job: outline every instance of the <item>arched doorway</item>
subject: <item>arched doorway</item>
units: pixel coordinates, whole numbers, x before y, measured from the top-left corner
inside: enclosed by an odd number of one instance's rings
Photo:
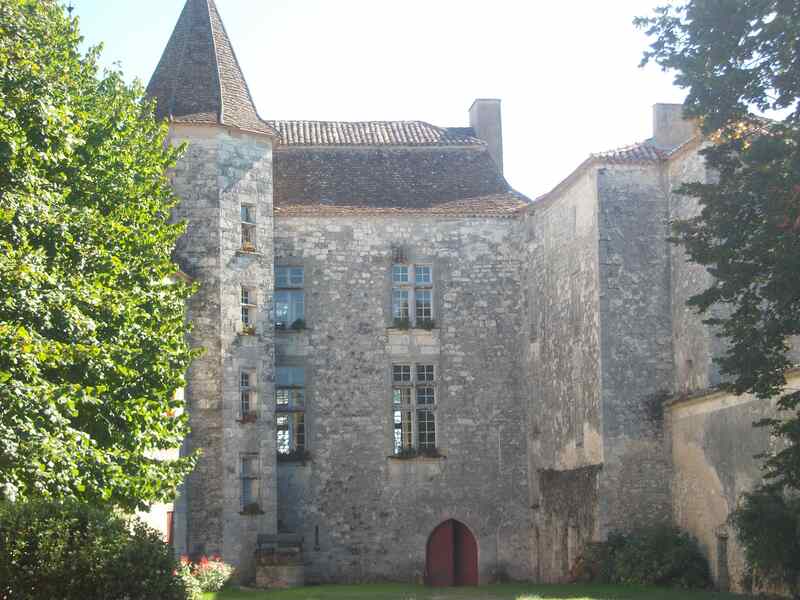
[[[452,519],[442,523],[434,529],[427,542],[425,578],[427,585],[438,587],[472,585],[478,585],[478,561],[477,544],[472,532],[462,523]]]

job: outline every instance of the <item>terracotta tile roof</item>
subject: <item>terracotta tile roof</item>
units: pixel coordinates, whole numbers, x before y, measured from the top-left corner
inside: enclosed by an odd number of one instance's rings
[[[259,117],[230,41],[213,0],[187,0],[174,30],[147,88],[147,94],[157,101],[156,117],[176,122],[219,124],[276,136],[275,130]]]
[[[268,124],[281,133],[281,144],[288,146],[440,146],[486,145],[483,141],[477,138],[472,128],[442,128],[420,121],[373,121],[357,122],[323,121],[291,120],[287,121],[269,121]]]
[[[273,154],[274,177],[274,203],[276,214],[287,207],[307,213],[323,214],[339,208],[386,211],[445,210],[464,209],[467,205],[458,203],[470,200],[474,209],[474,199],[481,198],[481,211],[492,210],[491,200],[515,194],[498,170],[485,147],[447,147],[427,146],[418,148],[378,147],[349,148],[333,147],[285,147],[277,149]],[[518,193],[515,202],[520,202]]]
[[[668,152],[658,148],[647,140],[646,141],[615,149],[590,155],[590,159],[596,159],[607,163],[616,164],[637,164],[658,162],[664,160],[668,157]]]
[[[285,203],[275,207],[274,214],[278,217],[290,217],[297,216],[310,217],[357,216],[361,215],[388,216],[453,216],[464,217],[477,216],[510,217],[528,206],[530,202],[527,198],[516,192],[511,191],[504,193],[437,203],[425,207],[410,208],[402,206],[387,207],[366,205],[326,204],[310,202]]]

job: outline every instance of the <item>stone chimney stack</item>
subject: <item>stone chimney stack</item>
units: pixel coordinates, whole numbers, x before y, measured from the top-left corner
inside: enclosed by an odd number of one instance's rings
[[[691,139],[699,132],[697,122],[693,120],[684,120],[683,115],[683,104],[676,104],[658,103],[653,106],[653,142],[660,148],[667,149],[676,147]]]
[[[487,143],[489,154],[494,160],[502,175],[503,169],[503,149],[502,138],[501,105],[500,99],[476,99],[469,110],[470,126],[474,129],[476,136]]]

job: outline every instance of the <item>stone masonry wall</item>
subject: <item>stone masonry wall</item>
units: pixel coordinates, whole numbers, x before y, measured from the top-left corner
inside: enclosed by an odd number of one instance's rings
[[[624,529],[670,519],[670,454],[665,439],[661,402],[673,386],[672,331],[667,200],[658,166],[614,165],[598,171],[600,270],[600,302],[604,467],[600,479],[600,532],[603,537],[612,529]]]
[[[566,578],[580,548],[595,536],[597,471],[603,460],[600,396],[600,354],[599,291],[596,169],[588,169],[565,187],[554,200],[545,200],[543,206],[534,208],[527,220],[527,260],[524,268],[525,296],[529,321],[526,325],[526,349],[523,368],[528,380],[529,452],[531,499],[535,526],[532,532],[532,562],[537,581],[560,581]]]
[[[306,443],[312,458],[305,465],[279,463],[280,496],[278,502],[282,524],[303,536],[308,578],[312,581],[420,580],[423,575],[427,537],[440,522],[453,517],[465,523],[478,540],[481,583],[503,576],[530,577],[526,414],[519,363],[523,317],[520,271],[522,256],[520,221],[511,219],[390,217],[359,216],[344,218],[276,218],[276,264],[302,265],[305,269],[306,331],[276,333],[276,364],[306,366]],[[444,458],[392,459],[391,364],[417,362],[434,363],[438,371],[436,423],[438,443]],[[405,246],[409,261],[434,265],[434,330],[394,330],[390,303],[392,247]]]
[[[257,533],[274,533],[276,525],[275,443],[273,429],[273,333],[269,318],[273,285],[272,231],[271,143],[268,138],[238,134],[220,127],[172,126],[171,142],[189,144],[173,175],[174,190],[182,200],[174,216],[187,222],[187,232],[179,242],[175,255],[182,269],[201,286],[189,303],[188,314],[192,324],[191,345],[204,348],[204,354],[193,363],[187,375],[186,395],[192,432],[186,446],[203,454],[184,487],[186,515],[176,530],[186,531],[185,547],[191,554],[218,554],[237,567],[244,581],[254,576],[253,551]],[[241,455],[246,453],[258,455],[258,495],[263,514],[241,515]],[[241,369],[251,369],[257,374],[258,420],[254,423],[240,423],[239,373]],[[240,335],[240,296],[242,284],[254,288],[259,308],[255,335]],[[257,222],[257,252],[241,252],[240,209],[242,202],[255,206]]]
[[[675,402],[669,409],[672,450],[674,461],[674,476],[672,482],[674,523],[698,539],[701,549],[709,560],[714,579],[722,586],[741,592],[745,565],[742,549],[738,544],[734,533],[726,524],[729,513],[736,505],[742,493],[751,489],[761,479],[760,462],[755,456],[770,449],[771,440],[767,428],[753,428],[753,423],[763,418],[776,417],[775,402],[756,399],[750,395],[736,396],[723,392],[713,392]],[[800,375],[796,372],[789,376],[789,385],[796,388],[800,383]]]

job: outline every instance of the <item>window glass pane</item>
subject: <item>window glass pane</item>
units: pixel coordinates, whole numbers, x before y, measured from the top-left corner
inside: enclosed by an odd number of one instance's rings
[[[411,383],[411,369],[410,365],[393,365],[393,381],[396,383]]]
[[[305,367],[284,367],[280,366],[276,368],[276,373],[277,385],[286,387],[291,386],[304,386],[305,382]]]
[[[395,453],[399,453],[402,449],[412,447],[412,421],[411,419],[412,413],[408,411],[395,410],[393,413],[394,427],[394,435],[393,444]]]
[[[416,374],[418,382],[429,382],[434,381],[434,365],[417,365],[417,369]]]
[[[305,446],[305,432],[304,413],[294,413],[294,446],[296,450],[303,451]]]
[[[426,410],[417,410],[418,446],[420,448],[435,448],[436,444],[435,437],[435,431],[434,412],[431,410]]]
[[[241,390],[241,410],[243,416],[251,412],[251,392],[248,390]]]
[[[247,223],[255,223],[255,207],[251,205],[241,204],[241,221]]]
[[[415,265],[415,280],[417,284],[432,284],[432,267],[428,265]]]
[[[276,277],[276,287],[288,287],[289,279],[288,267],[276,267],[275,273]]]
[[[242,388],[246,388],[250,386],[251,377],[249,372],[243,371],[240,375],[240,385]]]
[[[277,327],[289,327],[296,321],[300,319],[304,319],[304,291],[276,291],[274,297],[275,323]]]
[[[287,415],[277,415],[276,418],[277,446],[277,452],[284,454],[288,454],[291,448],[290,443],[289,416]]]
[[[247,326],[251,325],[251,307],[247,306],[241,306],[241,318],[243,325]]]
[[[409,283],[409,269],[407,265],[393,265],[392,272],[392,279],[394,283]]]
[[[276,287],[280,288],[297,287],[303,287],[304,283],[304,267],[298,267],[276,266],[275,270],[276,280]]]
[[[433,387],[418,387],[416,390],[416,399],[417,405],[433,405],[435,400],[434,396],[435,392]]]
[[[256,239],[255,234],[256,230],[254,225],[242,224],[241,230],[242,244],[245,245],[255,245]]]
[[[289,283],[294,287],[302,287],[304,284],[304,271],[303,267],[291,267],[289,270]]]
[[[253,489],[253,479],[249,478],[242,478],[241,482],[242,484],[242,505],[245,507],[253,503],[254,502]]]
[[[251,289],[246,287],[241,287],[241,304],[250,305],[255,305],[255,296]]]
[[[419,320],[431,320],[433,315],[432,312],[432,294],[431,290],[417,290],[415,294],[416,304],[416,318]]]
[[[392,308],[394,319],[409,320],[409,293],[407,290],[393,289],[392,302],[393,306]]]

